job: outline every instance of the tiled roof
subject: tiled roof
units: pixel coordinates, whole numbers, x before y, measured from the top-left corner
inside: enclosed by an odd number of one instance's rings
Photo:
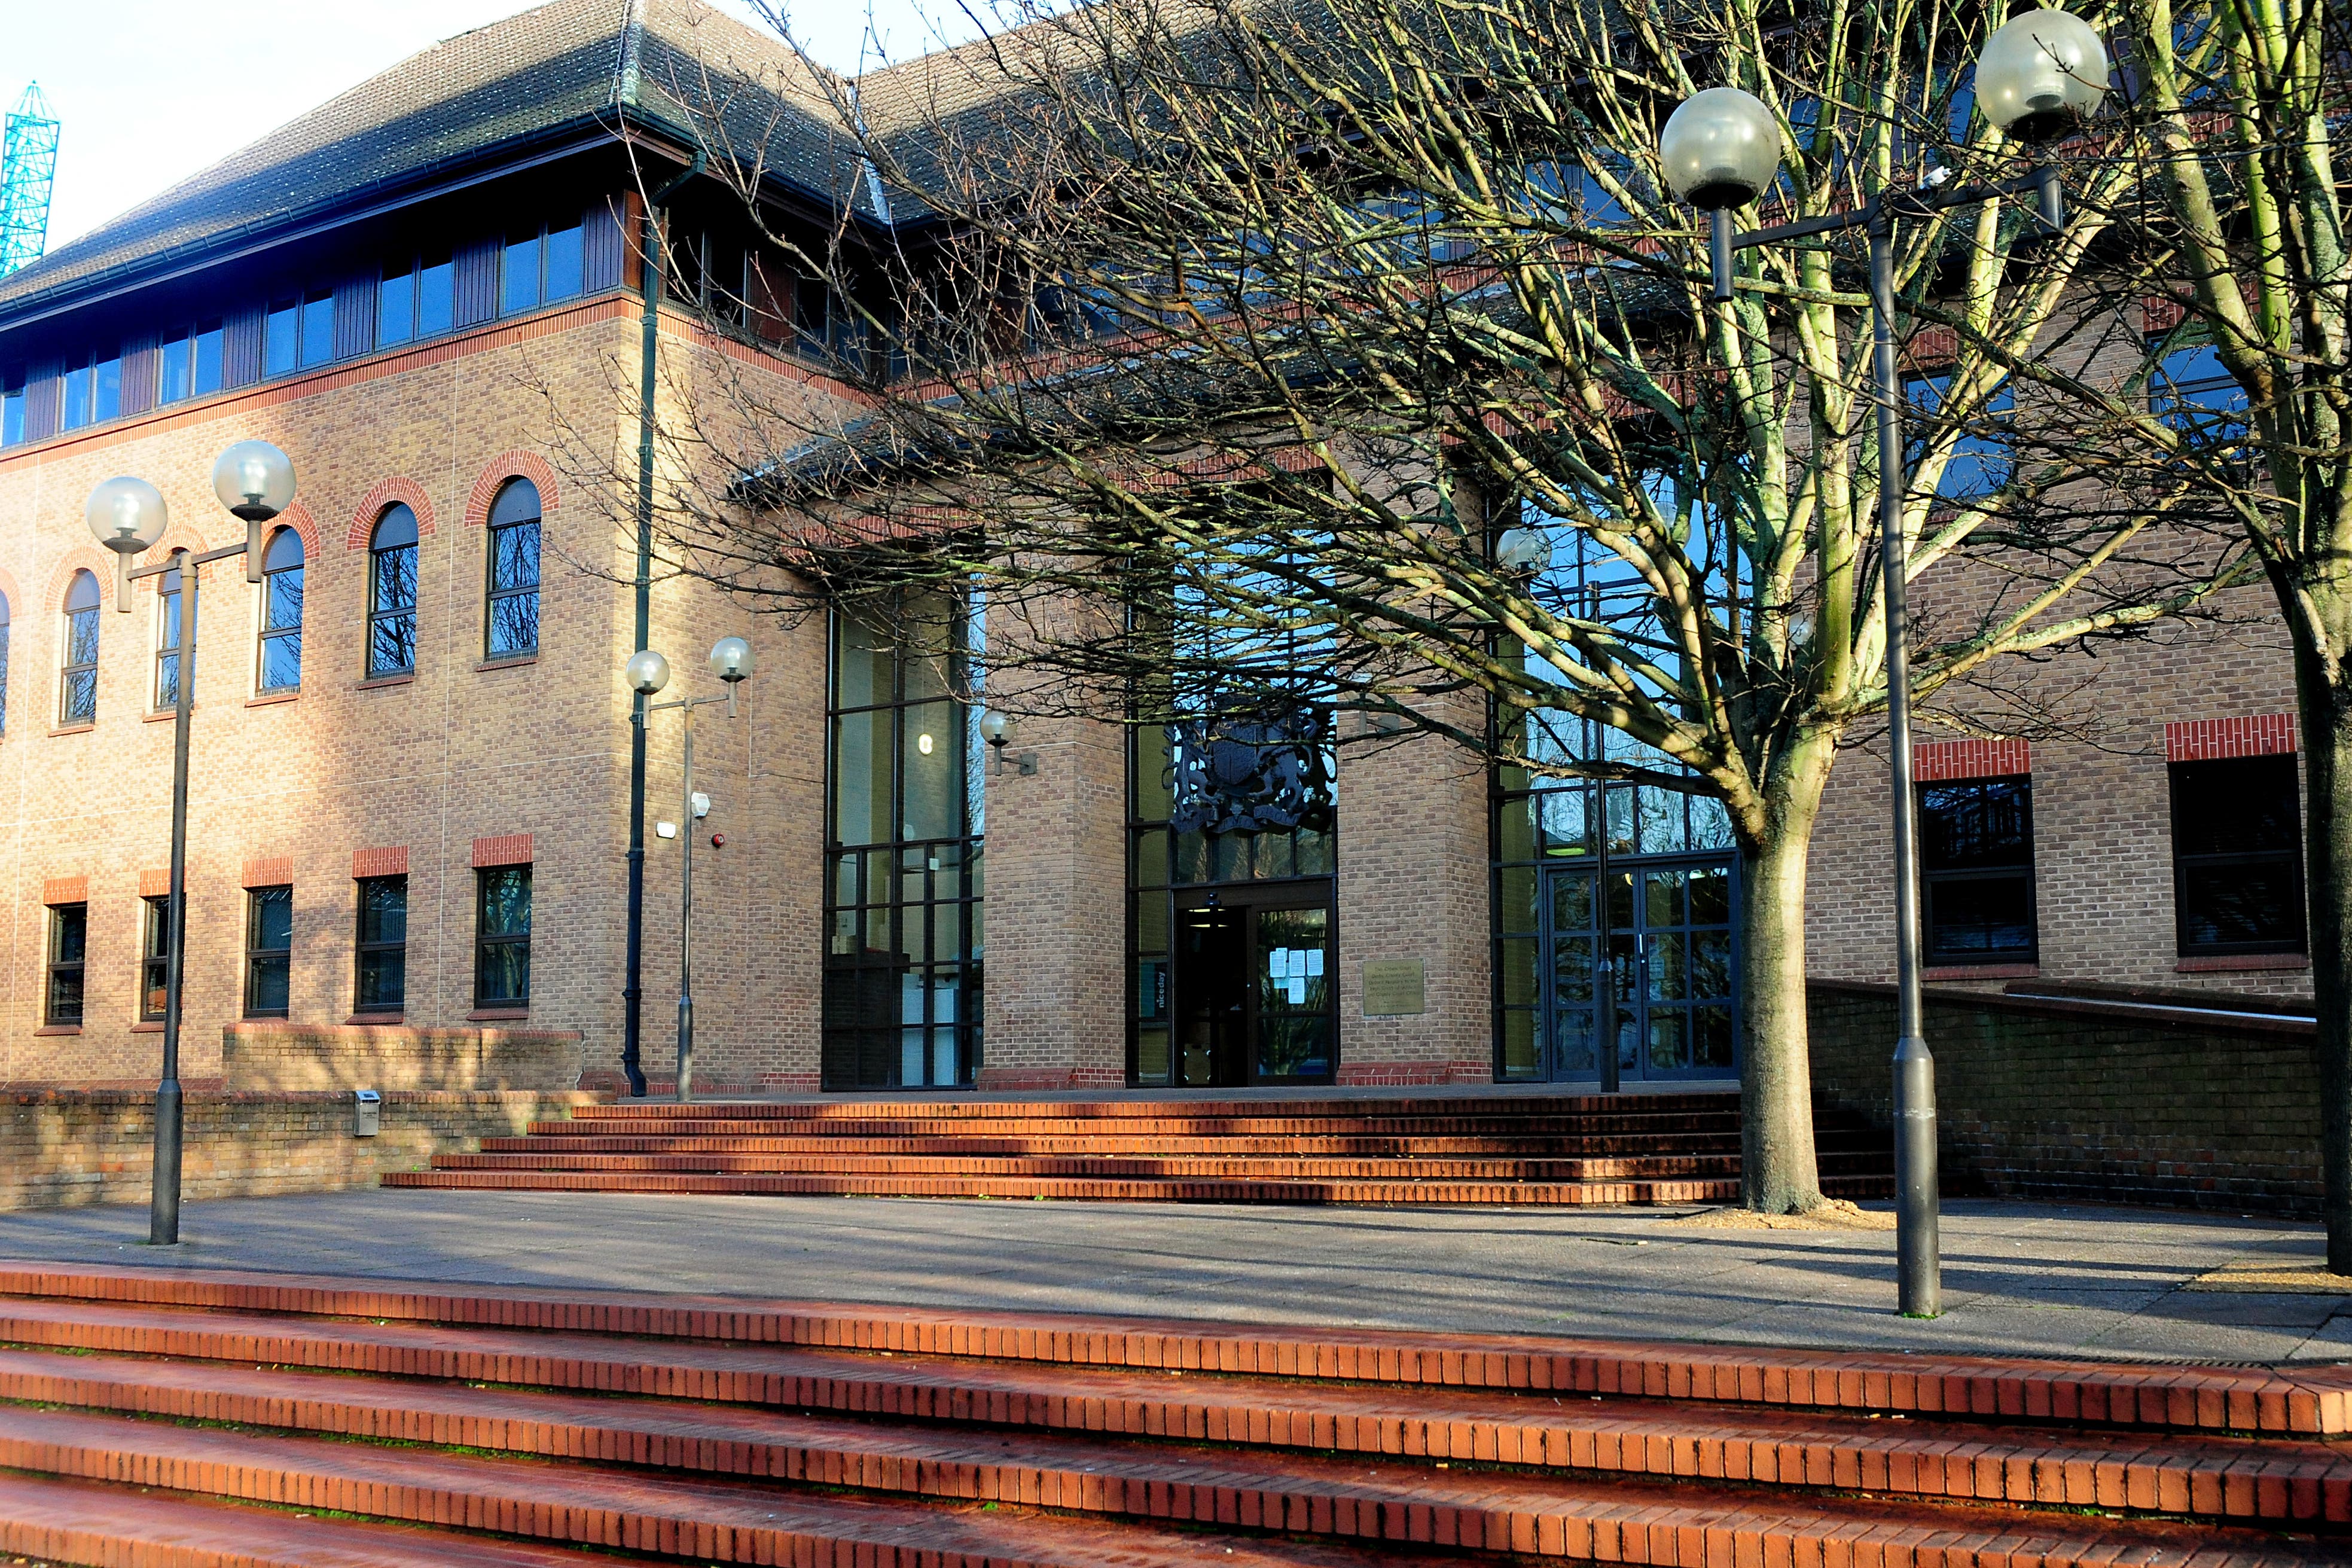
[[[828,129],[840,83],[822,77],[783,45],[691,0],[553,0],[549,4],[440,42],[311,110],[250,145],[0,281],[0,314],[109,279],[160,268],[247,233],[257,237],[345,205],[359,192],[423,184],[437,173],[597,121],[616,126],[618,110],[700,132],[705,142],[815,194],[863,203],[867,193]]]

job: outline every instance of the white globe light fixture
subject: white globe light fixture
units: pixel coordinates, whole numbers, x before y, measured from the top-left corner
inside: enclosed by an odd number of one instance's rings
[[[979,729],[983,741],[992,747],[1000,749],[1009,742],[1013,725],[1010,716],[1001,710],[991,709],[984,711],[979,721]]]
[[[159,490],[148,481],[126,475],[108,479],[94,488],[85,506],[85,520],[98,542],[116,552],[118,611],[131,610],[131,557],[152,547],[162,538],[168,521],[168,508]]]
[[[656,650],[640,649],[629,658],[624,668],[625,678],[633,690],[650,697],[665,689],[670,678],[670,669],[667,659]]]
[[[709,657],[709,666],[718,678],[730,685],[749,679],[753,672],[755,660],[751,646],[740,637],[728,637],[719,640],[713,647]]]
[[[1536,530],[1516,527],[1505,531],[1496,541],[1495,557],[1496,563],[1507,572],[1519,575],[1530,574],[1549,564],[1551,551],[1548,541]]]
[[[1781,131],[1770,110],[1754,95],[1735,87],[1716,87],[1700,91],[1675,109],[1660,136],[1659,152],[1666,181],[1678,198],[1701,210],[1722,210],[1751,204],[1771,186],[1780,171]]]
[[[1992,33],[1979,51],[1975,74],[1975,98],[1995,127],[2010,137],[2032,145],[2068,135],[2095,113],[2108,89],[2111,65],[2104,41],[2089,23],[2065,11],[2044,7],[2017,16]]]
[[[296,476],[291,459],[276,446],[257,439],[236,442],[217,458],[213,471],[214,489],[225,508],[247,522],[265,522],[279,515],[291,504],[296,491]]]

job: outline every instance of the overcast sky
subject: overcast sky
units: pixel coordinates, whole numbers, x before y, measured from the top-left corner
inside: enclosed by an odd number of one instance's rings
[[[12,107],[28,80],[38,80],[62,129],[49,236],[52,248],[438,39],[530,9],[523,0],[0,0],[0,107]],[[798,0],[792,23],[817,58],[838,68],[856,69],[867,37],[867,0]],[[923,51],[934,36],[928,16],[944,16],[957,37],[966,29],[956,7],[914,0],[872,0],[871,20],[891,58]],[[712,0],[717,7],[752,21],[750,0]]]

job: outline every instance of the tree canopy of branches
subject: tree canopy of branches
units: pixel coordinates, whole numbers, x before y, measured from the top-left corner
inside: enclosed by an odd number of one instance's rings
[[[1833,759],[1872,732],[1885,699],[1869,319],[1857,236],[1830,234],[1742,252],[1733,302],[1710,301],[1703,220],[1660,188],[1658,131],[1691,92],[1727,82],[1760,96],[1781,123],[1784,176],[1745,225],[1840,213],[1922,182],[2011,178],[2030,165],[1971,106],[1968,61],[2003,9],[1930,0],[1691,5],[1675,0],[1106,0],[1066,14],[1014,14],[989,38],[842,88],[839,123],[893,197],[896,229],[792,241],[864,322],[839,374],[856,390],[852,418],[740,381],[667,438],[714,449],[676,468],[733,477],[665,504],[666,552],[691,570],[789,606],[908,581],[985,595],[993,665],[1042,672],[1023,700],[1141,725],[1313,706],[1376,716],[1343,734],[1420,732],[1507,770],[1635,779],[1719,800],[1739,856],[1746,1202],[1776,1212],[1818,1205],[1805,1020],[1803,910],[1809,847]],[[1897,226],[1906,364],[1913,691],[1959,724],[2030,727],[2047,660],[2213,607],[2252,571],[2239,533],[2195,531],[2168,515],[2200,477],[2171,461],[2126,461],[2162,351],[2139,314],[2154,244],[2146,161],[2095,142],[2069,150],[2067,224],[2045,233],[2027,202],[1994,201]],[[1620,738],[1596,749],[1572,738],[1587,723]]]

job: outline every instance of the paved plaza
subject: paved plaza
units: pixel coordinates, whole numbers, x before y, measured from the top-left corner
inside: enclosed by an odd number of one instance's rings
[[[191,1204],[178,1249],[149,1248],[144,1208],[103,1207],[0,1215],[0,1258],[308,1272],[441,1281],[583,1287],[890,1303],[1806,1346],[2241,1362],[2352,1359],[2352,1297],[2189,1289],[2189,1282],[2216,1268],[2315,1264],[2324,1251],[2317,1226],[2273,1219],[2114,1207],[1950,1202],[1944,1212],[1946,1316],[1929,1323],[1894,1316],[1891,1233],[1709,1230],[1672,1223],[1682,1211],[1411,1210],[362,1190],[340,1194]]]

